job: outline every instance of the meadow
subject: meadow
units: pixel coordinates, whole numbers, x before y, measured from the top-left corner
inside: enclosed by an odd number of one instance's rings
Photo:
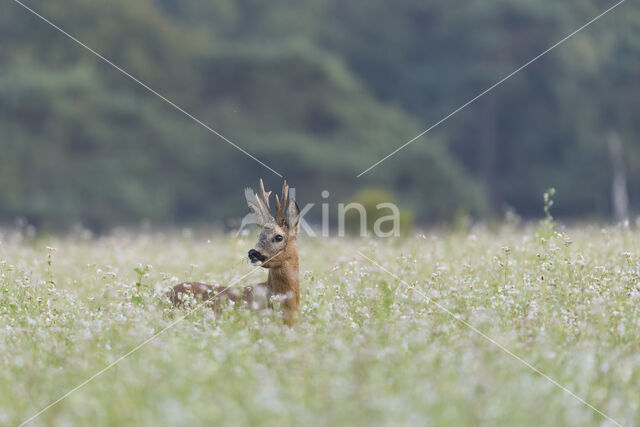
[[[490,230],[482,226],[459,231],[432,230],[398,239],[300,238],[302,304],[298,323],[289,330],[275,313],[226,308],[218,318],[202,307],[189,311],[171,308],[163,298],[165,288],[186,279],[226,284],[242,279],[238,285],[263,281],[267,272],[248,265],[245,252],[253,246],[256,236],[233,237],[222,233],[116,231],[102,238],[80,231],[57,237],[35,237],[7,228],[0,235],[0,425],[18,425],[167,326],[171,327],[32,420],[29,425],[407,425],[615,425],[609,420],[465,325],[471,325],[622,425],[640,425],[640,231],[625,225],[602,228],[587,225],[566,228],[547,223]],[[389,271],[382,270],[359,252]]]

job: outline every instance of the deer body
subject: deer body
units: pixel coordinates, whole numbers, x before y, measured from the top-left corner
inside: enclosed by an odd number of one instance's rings
[[[282,201],[276,196],[277,211],[275,218],[270,214],[269,201],[269,193],[265,192],[262,180],[260,180],[261,199],[248,188],[245,192],[249,206],[253,212],[257,223],[262,227],[256,246],[247,253],[251,263],[269,269],[267,281],[256,285],[241,288],[217,286],[196,282],[187,282],[176,285],[169,292],[168,296],[174,305],[182,305],[185,297],[194,297],[211,305],[215,312],[219,307],[220,301],[226,299],[234,301],[245,301],[250,308],[272,308],[272,296],[281,299],[281,307],[283,311],[283,319],[286,325],[290,326],[294,323],[300,300],[299,273],[299,264],[296,238],[299,230],[299,209],[292,199],[287,210],[288,187],[285,180],[282,192]]]

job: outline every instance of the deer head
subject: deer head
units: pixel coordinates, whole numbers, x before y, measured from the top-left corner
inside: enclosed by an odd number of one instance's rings
[[[296,239],[299,229],[299,209],[293,197],[289,200],[289,188],[285,179],[280,199],[276,194],[276,210],[275,217],[271,215],[269,200],[270,192],[266,192],[261,178],[259,196],[250,188],[245,189],[245,195],[248,205],[254,216],[255,222],[262,228],[256,246],[247,253],[252,265],[260,265],[265,268],[279,268],[293,257],[297,257]]]

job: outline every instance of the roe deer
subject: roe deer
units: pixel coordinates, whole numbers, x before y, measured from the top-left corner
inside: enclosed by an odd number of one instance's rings
[[[244,191],[248,205],[254,216],[256,223],[262,228],[256,246],[247,253],[252,265],[261,266],[269,270],[267,281],[259,284],[242,288],[218,286],[195,282],[187,282],[176,285],[168,293],[173,304],[181,305],[185,298],[194,297],[199,300],[212,304],[215,312],[221,300],[244,301],[252,308],[272,308],[271,296],[282,298],[283,320],[286,325],[291,326],[294,322],[300,301],[299,290],[299,272],[298,253],[296,240],[299,230],[299,209],[292,197],[287,206],[289,189],[285,179],[280,200],[276,194],[276,210],[275,217],[271,215],[269,201],[270,191],[265,193],[264,184],[260,179],[260,197],[249,188]]]

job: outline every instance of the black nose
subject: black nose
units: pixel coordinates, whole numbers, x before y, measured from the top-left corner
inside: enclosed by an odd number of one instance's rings
[[[248,251],[248,256],[251,261],[260,261],[264,259],[264,256],[254,249],[252,249]]]

